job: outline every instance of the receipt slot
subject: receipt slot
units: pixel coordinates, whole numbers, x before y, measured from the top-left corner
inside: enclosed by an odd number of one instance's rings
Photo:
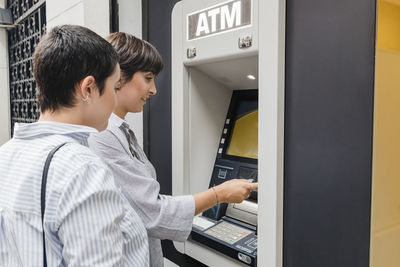
[[[234,178],[244,178],[259,182],[259,190],[252,193],[248,199],[239,204],[220,204],[195,217],[190,238],[184,243],[174,242],[176,249],[209,266],[282,266],[283,167],[284,31],[284,1],[237,0],[231,1],[205,0],[183,0],[175,5],[172,15],[172,174],[174,195],[193,194]]]

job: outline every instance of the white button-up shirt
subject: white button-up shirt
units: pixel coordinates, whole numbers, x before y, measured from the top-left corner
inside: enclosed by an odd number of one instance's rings
[[[129,138],[129,125],[115,114],[111,114],[109,121],[107,130],[95,134],[91,134],[88,140],[89,147],[101,157],[108,165],[113,172],[116,182],[121,188],[122,192],[142,219],[148,232],[150,252],[150,260],[151,266],[156,267],[163,266],[163,258],[160,239],[168,239],[176,241],[185,241],[190,233],[192,225],[195,209],[194,197],[190,195],[184,196],[169,196],[160,194],[160,186],[156,179],[156,173],[152,164],[150,163],[145,154],[138,144],[132,132]],[[129,145],[128,137],[131,141]]]
[[[0,266],[43,266],[43,248],[40,198],[42,174],[45,161],[52,148],[62,143],[68,143],[56,152],[50,164],[46,190],[46,207],[44,219],[44,227],[46,243],[47,262],[49,266],[149,266],[148,242],[146,229],[138,216],[117,188],[111,172],[101,159],[86,147],[88,134],[98,132],[91,127],[52,122],[39,122],[30,124],[15,124],[14,137],[0,148]]]

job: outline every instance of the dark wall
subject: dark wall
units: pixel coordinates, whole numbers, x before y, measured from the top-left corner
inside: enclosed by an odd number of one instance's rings
[[[375,0],[287,0],[286,65],[285,152],[284,230],[284,267],[302,267],[319,266],[346,267],[369,266],[371,180],[372,156],[373,109],[375,34]]]

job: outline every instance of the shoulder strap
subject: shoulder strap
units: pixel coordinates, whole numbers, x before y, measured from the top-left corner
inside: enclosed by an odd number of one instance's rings
[[[67,143],[62,143],[51,150],[51,151],[47,157],[44,167],[42,176],[41,193],[41,217],[42,221],[43,237],[43,266],[45,267],[47,266],[47,262],[45,244],[45,239],[44,222],[45,204],[46,190],[47,176],[49,168],[49,166],[54,154],[57,153],[55,152]]]

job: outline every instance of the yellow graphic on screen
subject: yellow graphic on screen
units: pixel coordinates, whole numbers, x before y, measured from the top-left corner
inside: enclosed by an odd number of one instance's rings
[[[230,143],[226,153],[229,155],[249,158],[258,159],[258,109],[243,116],[236,121]]]

